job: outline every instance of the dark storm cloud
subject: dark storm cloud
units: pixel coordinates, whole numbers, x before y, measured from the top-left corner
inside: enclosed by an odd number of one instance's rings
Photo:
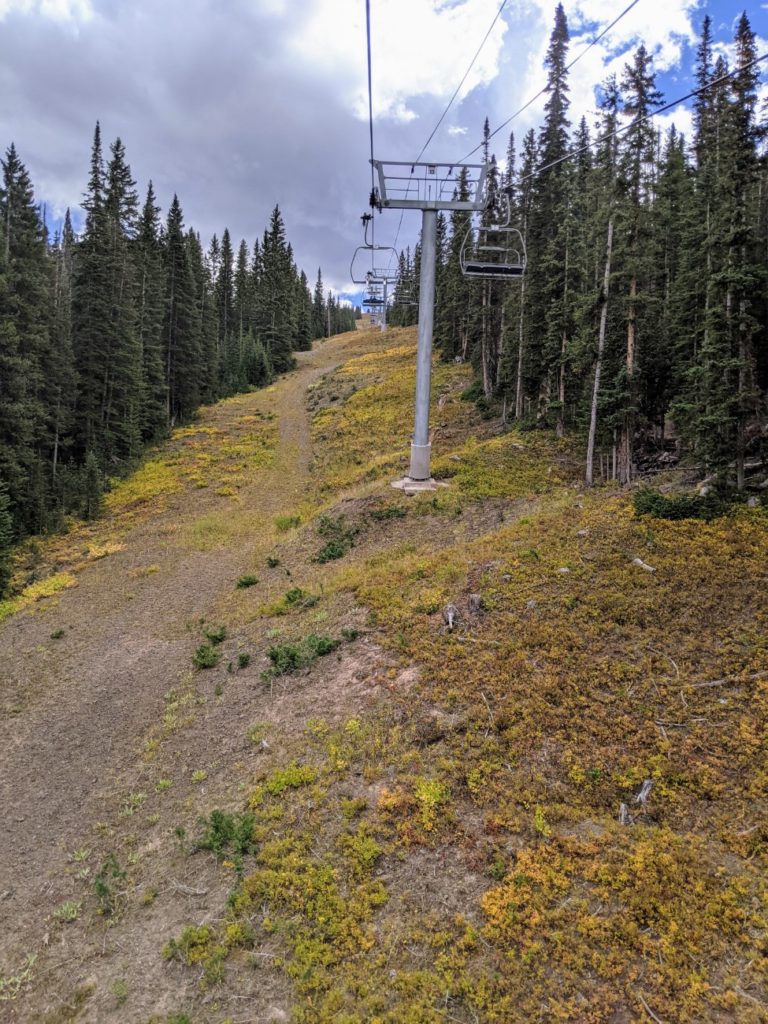
[[[56,21],[39,13],[3,13],[0,0],[0,147],[14,141],[30,171],[38,195],[58,215],[79,203],[87,180],[91,140],[95,121],[100,119],[104,144],[121,137],[141,193],[151,177],[164,211],[178,192],[187,222],[199,230],[205,242],[228,225],[235,241],[260,237],[276,202],[281,208],[298,263],[313,281],[319,264],[326,283],[336,289],[347,284],[350,257],[362,238],[359,220],[370,190],[368,124],[353,115],[353,103],[365,79],[364,35],[349,23],[350,4],[291,0],[92,0],[92,18]],[[467,137],[438,136],[427,155],[456,160],[477,141],[486,112],[494,119],[508,112],[521,86],[519,73],[495,89],[476,88],[460,107],[460,122],[471,129]],[[411,122],[382,116],[375,124],[377,156],[412,160],[444,106],[446,97],[424,96],[408,96],[407,107],[417,115]],[[343,40],[337,65],[329,69],[319,39],[314,52],[305,30],[317,11],[323,27]],[[407,76],[409,69],[381,52],[375,48],[374,82]],[[400,216],[386,212],[378,219],[377,240],[392,243]],[[419,215],[406,213],[398,245],[413,243],[419,227]],[[512,33],[502,64],[526,45],[521,37]],[[450,79],[464,71],[450,63],[435,77]],[[508,142],[500,135],[496,152],[502,157]],[[385,19],[392,6],[378,4],[379,17]],[[424,39],[424,60],[430,61],[429,39]],[[464,64],[465,39],[456,40]]]
[[[165,210],[174,191],[178,193],[187,219],[207,239],[228,225],[235,239],[260,237],[274,204],[280,204],[299,263],[312,279],[320,263],[328,281],[344,283],[359,215],[367,198],[366,126],[354,118],[333,93],[329,83],[286,57],[286,43],[295,25],[296,4],[274,13],[254,11],[254,4],[167,0],[161,4],[116,2],[95,4],[95,17],[78,26],[12,12],[0,25],[0,145],[14,141],[31,173],[39,197],[58,209],[78,204],[85,186],[94,123],[100,119],[105,144],[120,135],[141,191],[150,177]]]

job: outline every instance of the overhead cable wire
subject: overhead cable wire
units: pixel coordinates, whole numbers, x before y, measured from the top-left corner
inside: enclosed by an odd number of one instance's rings
[[[419,162],[449,111],[471,71],[491,33],[509,0],[503,0],[463,76],[445,108],[413,163]],[[393,247],[396,250],[403,219],[403,210],[400,217]],[[405,193],[407,198],[410,187],[410,181]],[[391,266],[392,258],[390,255],[388,266]]]
[[[502,13],[508,0],[503,0],[484,37],[446,107],[426,141],[414,163],[418,162],[423,155],[450,109],[453,103],[465,82],[491,33],[495,25]]]
[[[596,140],[595,145],[598,146],[639,125],[667,111],[692,98],[699,96],[715,87],[758,64],[768,59],[768,51],[752,61],[733,70],[723,75],[704,86],[672,101],[642,116],[606,135]],[[527,181],[560,164],[592,150],[593,144],[589,143],[549,163],[520,179],[520,183]]]
[[[639,0],[632,0],[598,35],[597,34],[564,69],[564,73],[570,70],[613,28],[636,6]],[[421,151],[417,160],[422,156],[461,88],[474,63],[504,7],[503,2],[471,63],[445,110]],[[546,92],[546,85],[539,92],[528,100],[524,105],[489,134],[489,139],[496,135],[533,104],[540,97]],[[481,142],[456,163],[464,163],[483,146]],[[402,210],[395,238],[394,247],[396,248],[403,219]]]
[[[375,188],[375,173],[373,161],[374,157],[373,116],[372,93],[372,67],[371,34],[370,0],[366,0],[366,33],[367,55],[367,76],[370,150],[371,170],[371,185],[370,204],[373,210]],[[375,245],[375,219],[371,217],[371,244]],[[374,249],[371,253],[372,271],[374,259]]]
[[[607,26],[596,36],[587,45],[565,68],[563,73],[570,71],[586,54],[594,46],[627,14],[635,7],[639,0],[632,0],[624,10]],[[526,110],[548,90],[546,85],[539,92],[532,97],[520,108],[489,134],[488,139],[493,137],[506,127],[515,119]],[[463,163],[478,151],[484,144],[484,139],[458,162]]]

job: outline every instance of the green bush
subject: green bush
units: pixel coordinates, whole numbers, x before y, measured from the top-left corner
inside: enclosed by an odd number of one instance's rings
[[[484,396],[482,380],[476,379],[461,393],[460,397],[462,401],[475,402],[480,398]]]
[[[705,495],[686,494],[675,497],[668,497],[650,488],[642,488],[633,495],[633,507],[636,515],[643,515],[668,520],[697,519],[709,521],[725,514],[728,509],[728,503],[720,496],[716,494]]]
[[[239,578],[236,585],[238,589],[245,589],[256,585],[259,583],[259,579],[253,575],[244,575]]]
[[[209,629],[205,631],[205,636],[210,643],[214,645],[218,645],[222,643],[226,637],[226,627],[222,626]]]
[[[354,545],[354,539],[358,532],[358,529],[347,524],[345,516],[341,515],[337,517],[321,516],[317,530],[318,535],[326,540],[326,545],[315,555],[315,561],[322,564],[343,557]]]
[[[401,506],[395,505],[391,505],[383,508],[374,510],[370,513],[370,517],[377,521],[385,521],[390,519],[403,518],[407,516],[407,510]]]
[[[113,883],[126,879],[126,872],[122,870],[114,854],[110,854],[94,878],[93,887],[99,906],[99,912],[108,917],[114,912],[116,896],[113,890]]]
[[[331,653],[339,647],[340,640],[316,634],[312,634],[297,642],[287,642],[275,645],[269,648],[267,653],[273,667],[264,675],[268,678],[289,674],[312,664],[317,658]]]
[[[299,526],[301,522],[300,516],[296,515],[278,515],[275,519],[275,525],[278,532],[286,532]]]
[[[256,845],[253,838],[254,816],[248,813],[228,813],[217,809],[212,811],[209,817],[200,821],[203,831],[196,844],[198,849],[212,851],[218,858],[228,853],[240,856],[256,852]]]
[[[336,560],[344,556],[351,546],[338,541],[329,541],[317,554],[315,559],[319,564],[324,564],[332,560]]]
[[[206,669],[215,667],[221,659],[221,651],[210,643],[204,643],[195,652],[192,659],[194,666],[199,669]]]

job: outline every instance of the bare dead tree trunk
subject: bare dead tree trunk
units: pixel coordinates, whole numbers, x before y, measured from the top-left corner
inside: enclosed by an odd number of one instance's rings
[[[524,414],[523,375],[524,347],[524,318],[526,277],[524,273],[521,279],[519,316],[518,321],[518,353],[516,377],[515,408],[514,416],[516,420],[523,418]],[[523,223],[523,235],[524,245],[527,249],[527,214]]]
[[[483,392],[486,399],[490,399],[492,394],[492,385],[490,372],[489,347],[489,327],[488,323],[490,306],[489,285],[488,281],[483,281],[482,288],[482,318],[481,353]]]
[[[636,352],[636,315],[637,277],[633,272],[630,282],[627,330],[626,369],[630,404],[633,400],[635,360]],[[630,410],[623,417],[622,427],[619,442],[619,459],[618,472],[619,482],[625,485],[631,483],[632,473],[634,416]]]
[[[588,486],[593,486],[593,466],[597,419],[597,410],[599,398],[607,319],[613,235],[613,217],[610,217],[608,225],[605,268],[604,272],[597,356],[596,360],[591,407],[585,479]]]
[[[566,357],[568,342],[566,312],[566,308],[568,289],[569,236],[567,231],[566,236],[566,247],[564,263],[563,308],[563,327],[562,331],[558,391],[558,398],[559,408],[556,429],[556,433],[559,438],[563,437],[565,432],[565,379]]]
[[[494,383],[498,386],[501,378],[502,366],[504,355],[505,325],[505,320],[506,302],[502,302],[501,306],[501,310],[499,334],[497,349],[497,358],[495,379]]]
[[[525,296],[525,276],[524,274],[521,281],[520,302],[520,306],[518,322],[518,352],[516,378],[515,407],[515,419],[520,420],[523,416],[524,411],[523,394],[523,369],[524,347],[524,318]]]

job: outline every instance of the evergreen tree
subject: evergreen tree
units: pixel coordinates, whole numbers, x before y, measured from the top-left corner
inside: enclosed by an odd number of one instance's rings
[[[297,351],[307,351],[311,349],[313,337],[313,320],[314,306],[313,297],[309,289],[308,279],[302,269],[296,281],[296,303],[298,314],[295,347]]]
[[[618,461],[618,478],[621,483],[629,483],[633,476],[636,417],[639,405],[638,382],[638,365],[642,358],[639,342],[642,338],[642,328],[647,325],[649,337],[652,332],[651,324],[652,304],[654,300],[654,270],[652,262],[652,239],[655,166],[655,130],[647,118],[651,110],[662,103],[662,97],[656,88],[651,56],[642,44],[635,53],[633,63],[625,65],[621,85],[624,98],[624,113],[632,118],[631,126],[623,137],[620,158],[620,171],[623,189],[623,200],[619,207],[624,245],[620,253],[626,279],[626,344],[623,377],[622,415],[620,427]]]
[[[569,105],[566,63],[569,38],[567,23],[562,4],[557,4],[555,22],[545,60],[547,72],[545,121],[538,138],[538,171],[535,179],[528,230],[528,287],[527,291],[529,336],[527,372],[533,377],[538,419],[543,423],[550,422],[551,406],[557,409],[557,401],[554,396],[568,330],[564,317],[563,297],[566,291],[566,271],[569,241],[567,210],[567,182],[569,168],[564,160],[569,150],[567,110]]]
[[[32,481],[46,479],[36,471],[49,447],[50,435],[46,404],[45,370],[50,351],[49,319],[50,299],[50,278],[47,265],[45,230],[35,206],[31,180],[12,144],[1,162],[2,182],[0,189],[0,355],[0,480],[7,488],[12,516],[20,529],[31,529],[36,525],[29,500]]]
[[[221,376],[223,393],[228,395],[236,392],[238,385],[238,366],[239,362],[238,341],[233,310],[234,298],[234,255],[229,230],[225,228],[222,236],[218,271],[215,288],[215,298],[218,322],[218,347],[221,354]]]
[[[66,455],[71,441],[70,432],[73,426],[77,387],[72,339],[72,295],[76,241],[72,227],[69,208],[67,209],[61,233],[56,239],[52,252],[54,270],[53,303],[51,330],[52,343],[46,376],[47,390],[46,404],[50,421],[50,449],[51,481],[55,485],[62,454]],[[61,506],[66,504],[66,495],[59,493],[58,500]]]
[[[274,371],[279,373],[291,368],[294,363],[292,354],[294,337],[293,270],[292,257],[285,238],[285,230],[279,209],[276,205],[271,216],[269,228],[265,231],[261,251],[261,272],[256,302],[256,319],[259,337],[265,347]]]
[[[104,331],[107,338],[108,352],[107,381],[102,419],[106,455],[112,460],[128,459],[138,455],[141,444],[141,406],[143,386],[143,360],[136,320],[136,281],[132,242],[134,238],[137,218],[137,195],[122,143],[119,137],[110,147],[111,157],[107,170],[104,209],[108,239],[106,274],[109,291],[109,319]]]
[[[137,286],[137,334],[141,352],[142,372],[140,427],[144,442],[158,438],[167,426],[167,402],[166,381],[163,366],[163,320],[165,288],[162,247],[160,239],[160,210],[156,203],[154,189],[150,180],[134,243]]]
[[[474,328],[477,317],[473,304],[473,288],[469,279],[464,276],[461,270],[460,251],[470,226],[470,214],[460,210],[452,210],[450,218],[450,241],[447,248],[445,264],[440,274],[440,301],[435,312],[435,339],[445,360],[459,359],[464,360],[469,357]],[[465,202],[469,196],[467,171],[464,167],[459,173],[454,198]],[[414,262],[414,276],[418,273]]]
[[[164,256],[166,286],[163,334],[167,397],[167,425],[172,427],[177,420],[187,420],[193,413],[200,402],[199,372],[201,357],[200,323],[194,277],[183,229],[183,216],[178,198],[175,194],[168,215],[165,235]]]
[[[76,457],[84,461],[86,451],[103,453],[109,446],[109,439],[103,428],[106,417],[110,350],[109,339],[104,329],[111,319],[111,292],[109,278],[109,232],[104,198],[105,182],[100,126],[97,121],[93,140],[89,181],[83,204],[86,213],[85,232],[78,247],[73,284],[72,309],[73,346],[79,383],[75,425]]]
[[[199,235],[190,227],[186,235],[187,256],[194,287],[195,329],[199,341],[197,373],[199,394],[201,403],[213,403],[221,396],[222,392],[218,346],[218,329],[215,302],[215,296],[210,277],[209,268],[203,250]]]
[[[320,338],[325,336],[326,332],[326,312],[321,269],[318,268],[317,278],[313,295],[312,316],[312,334],[313,338]]]

